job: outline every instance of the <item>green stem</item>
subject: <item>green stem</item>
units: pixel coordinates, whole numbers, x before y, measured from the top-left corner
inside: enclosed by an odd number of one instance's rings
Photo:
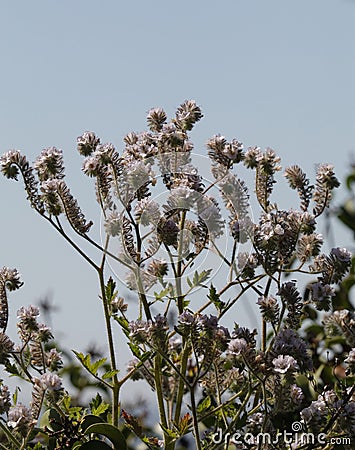
[[[179,423],[181,412],[183,396],[184,396],[185,385],[184,378],[180,376],[177,395],[176,402],[174,418],[174,423],[177,424]],[[180,372],[185,377],[190,350],[189,345],[185,342],[182,353],[181,366]]]
[[[199,432],[198,421],[196,406],[195,397],[194,387],[190,387],[190,395],[191,407],[193,419],[193,425],[195,437],[196,446],[197,450],[201,450],[202,449],[201,444]]]
[[[15,438],[7,427],[0,421],[0,427],[10,442],[11,441],[16,447],[16,449],[20,449],[22,447],[20,442]]]
[[[165,407],[164,403],[163,390],[161,379],[161,373],[162,359],[160,354],[156,352],[154,363],[154,371],[155,385],[157,396],[160,420],[164,435],[164,448],[171,450],[174,448],[171,438],[168,434],[166,430],[168,429],[168,423],[166,417]]]
[[[262,325],[261,348],[262,352],[265,352],[266,346],[267,330],[267,326],[266,322],[264,318],[262,318]]]
[[[184,230],[184,226],[186,218],[186,211],[182,211],[180,223],[180,233],[178,245],[178,252],[177,275],[176,282],[178,301],[178,310],[179,314],[182,314],[184,309],[183,305],[184,301],[184,296],[182,293],[181,279],[182,275],[182,254],[183,248]]]
[[[142,305],[146,316],[146,320],[152,320],[152,318],[150,310],[148,301],[145,293],[144,288],[141,277],[140,270],[140,266],[137,267],[136,279],[138,290],[138,294],[140,302],[140,305]],[[140,310],[140,320],[142,319],[141,308]]]
[[[237,246],[237,242],[235,238],[233,245],[231,261],[230,269],[229,274],[229,281],[230,283],[233,279],[233,271],[235,268],[235,258]]]
[[[117,369],[116,358],[115,353],[113,336],[110,318],[109,308],[106,296],[104,278],[103,274],[104,256],[102,263],[102,267],[98,271],[99,278],[100,282],[101,293],[106,327],[108,344],[110,357],[111,366],[111,370],[116,371]],[[119,416],[119,392],[120,386],[118,380],[117,374],[115,374],[113,378],[112,394],[113,400],[112,419],[112,423],[114,426],[118,426]]]

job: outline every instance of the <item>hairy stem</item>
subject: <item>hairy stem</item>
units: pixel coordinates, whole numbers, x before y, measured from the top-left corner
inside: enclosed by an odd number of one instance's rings
[[[157,396],[159,410],[159,414],[161,425],[163,429],[164,437],[164,448],[168,450],[174,450],[174,445],[171,438],[167,433],[168,425],[166,415],[164,402],[162,382],[161,377],[162,359],[160,354],[156,353],[154,361],[154,373],[155,385]]]
[[[179,422],[181,413],[182,403],[185,387],[185,380],[184,382],[187,367],[188,359],[190,352],[190,347],[186,341],[184,342],[181,361],[181,366],[180,371],[183,376],[184,377],[180,377],[179,382],[175,408],[174,423],[176,424]]]
[[[191,407],[193,419],[193,425],[195,437],[195,441],[197,450],[202,450],[201,443],[199,432],[198,421],[196,405],[195,396],[195,389],[192,385],[192,387],[190,387],[190,395]]]
[[[109,307],[106,295],[103,271],[104,261],[105,255],[102,262],[102,267],[98,271],[100,283],[101,294],[105,320],[107,336],[109,351],[110,358],[111,370],[116,371],[117,369],[116,359],[115,352],[113,336],[110,318]],[[115,374],[113,378],[112,395],[113,399],[112,414],[112,422],[114,426],[118,426],[119,414],[119,392],[120,386],[118,380],[117,374]]]

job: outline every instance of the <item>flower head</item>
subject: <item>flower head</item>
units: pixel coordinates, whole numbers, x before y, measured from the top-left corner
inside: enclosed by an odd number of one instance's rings
[[[46,390],[53,391],[57,391],[62,389],[62,379],[56,374],[50,372],[46,372],[41,376],[40,381],[43,386]]]
[[[10,392],[8,386],[4,385],[0,385],[0,415],[1,415],[8,412],[11,406],[11,397]]]
[[[62,151],[54,147],[50,147],[43,150],[34,163],[34,167],[36,170],[40,181],[46,181],[50,179],[60,179],[64,177],[64,169]]]
[[[7,421],[8,426],[17,430],[23,435],[27,432],[28,428],[33,422],[33,418],[30,409],[24,405],[19,403],[9,409],[8,416],[8,423]]]
[[[237,356],[242,354],[248,349],[248,345],[245,339],[241,338],[237,338],[231,340],[228,345],[228,352],[233,355]]]
[[[296,360],[291,356],[287,355],[280,355],[272,361],[274,367],[274,371],[281,374],[285,374],[285,373],[290,371],[291,372],[298,370],[299,367]]]
[[[97,146],[100,142],[100,138],[96,137],[95,133],[88,131],[87,131],[77,138],[77,148],[80,154],[84,156],[87,156],[91,154],[95,150]]]

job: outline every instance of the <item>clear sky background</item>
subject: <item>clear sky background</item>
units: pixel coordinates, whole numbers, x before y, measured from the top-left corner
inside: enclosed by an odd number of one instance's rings
[[[170,115],[184,99],[195,99],[206,115],[191,135],[197,152],[204,152],[204,144],[214,133],[221,133],[229,139],[237,138],[247,146],[273,147],[282,158],[283,167],[297,162],[313,178],[316,163],[327,162],[334,164],[339,178],[343,180],[355,149],[355,0],[271,0],[169,1],[65,0],[1,1],[0,5],[0,153],[14,148],[22,150],[32,162],[43,149],[53,145],[63,150],[67,169],[67,181],[88,218],[98,219],[92,182],[81,172],[82,158],[76,153],[76,137],[86,130],[95,130],[103,142],[112,141],[120,150],[125,133],[144,130],[146,113],[153,106],[163,106]],[[18,268],[26,284],[20,291],[10,294],[11,328],[15,323],[15,314],[20,305],[34,303],[49,293],[59,310],[54,317],[54,328],[66,346],[80,350],[95,340],[104,345],[103,323],[95,273],[27,204],[22,183],[15,183],[0,177],[1,215],[0,264]],[[336,239],[343,246],[347,235],[340,232]]]

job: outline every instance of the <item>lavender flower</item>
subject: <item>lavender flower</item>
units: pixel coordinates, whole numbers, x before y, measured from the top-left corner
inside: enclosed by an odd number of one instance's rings
[[[257,303],[260,307],[261,312],[265,321],[270,322],[274,325],[277,321],[279,316],[279,308],[277,300],[273,297],[272,296],[268,296],[268,297],[263,296],[259,298]]]
[[[261,150],[259,147],[253,146],[255,147],[249,147],[245,153],[244,158],[244,163],[247,168],[252,168],[250,169],[256,168],[260,159],[261,155]]]
[[[37,171],[38,177],[41,182],[46,181],[50,179],[60,179],[64,177],[64,169],[62,151],[54,147],[50,147],[43,150],[34,163],[34,167]]]
[[[276,337],[273,345],[272,350],[275,355],[287,355],[291,356],[296,360],[299,367],[301,371],[312,370],[313,365],[312,360],[309,354],[307,345],[295,330],[285,328],[280,331]]]
[[[291,390],[290,395],[291,395],[291,399],[295,406],[300,406],[302,403],[304,399],[304,395],[302,389],[298,386],[296,384],[292,384],[291,386]]]
[[[87,156],[94,152],[97,146],[100,142],[100,138],[96,137],[95,133],[88,131],[87,131],[77,138],[77,148],[80,154],[84,156]]]
[[[139,343],[142,343],[147,342],[150,335],[151,330],[152,326],[152,322],[150,321],[144,322],[146,321],[139,320],[135,320],[137,321],[132,321],[129,323],[130,337],[135,341]]]
[[[148,198],[143,198],[142,200],[138,201],[135,207],[135,212],[136,218],[143,226],[147,226],[150,224],[156,225],[160,218],[159,204],[152,200]]]
[[[8,420],[7,424],[8,426],[17,430],[22,434],[25,435],[27,431],[29,426],[33,424],[33,418],[30,409],[19,402],[16,406],[11,407],[8,413]]]
[[[46,390],[53,391],[57,391],[62,389],[62,379],[56,374],[48,372],[46,372],[41,376],[40,381],[40,382]]]
[[[194,100],[187,100],[179,106],[176,113],[176,117],[175,122],[177,127],[185,131],[189,131],[193,129],[194,124],[200,120],[203,116],[202,112],[200,108]]]
[[[327,311],[330,309],[330,302],[331,298],[335,296],[335,289],[331,286],[329,284],[325,284],[321,282],[316,282],[318,283],[314,283],[310,286],[311,292],[311,296],[312,300],[315,304],[318,310],[322,310]]]
[[[167,116],[165,112],[162,108],[152,108],[148,113],[147,120],[149,128],[153,131],[157,132],[161,131],[161,130],[167,119]]]
[[[298,371],[299,367],[296,360],[291,356],[287,355],[280,355],[272,361],[274,367],[274,371],[281,374],[284,374],[290,371],[291,372]]]
[[[159,278],[163,278],[168,272],[168,265],[166,261],[164,260],[154,260],[149,263],[147,270],[147,271],[155,277]]]
[[[347,365],[351,373],[355,374],[355,348],[352,348],[349,352],[348,356],[344,361]]]
[[[84,173],[88,176],[93,177],[97,176],[99,174],[99,170],[101,166],[101,163],[99,159],[98,160],[98,155],[93,155],[88,157],[84,160],[82,169]]]
[[[104,227],[107,234],[113,237],[119,235],[121,231],[122,223],[122,218],[120,214],[116,211],[112,211],[109,215],[105,220]]]
[[[49,370],[54,371],[59,370],[63,365],[63,361],[61,355],[61,354],[57,349],[53,348],[50,351],[45,353],[45,365]]]
[[[2,332],[0,332],[0,364],[4,364],[8,359],[9,355],[14,349],[14,344],[7,335]]]
[[[21,322],[26,323],[28,327],[32,327],[36,329],[37,330],[38,329],[37,322],[37,318],[39,315],[39,309],[37,306],[31,305],[28,307],[21,307],[17,312],[17,317]]]
[[[11,406],[11,397],[10,392],[8,386],[4,385],[0,385],[0,415],[1,415],[8,412]]]
[[[309,429],[314,432],[318,432],[324,425],[327,422],[328,410],[327,406],[324,400],[320,398],[317,400],[312,402],[310,406],[303,409],[300,413],[302,419]]]
[[[238,356],[244,353],[248,349],[248,345],[245,339],[241,338],[237,338],[231,340],[228,345],[228,351],[230,354]]]
[[[20,279],[20,275],[17,269],[11,269],[7,267],[3,267],[0,271],[0,281],[4,283],[6,287],[9,291],[13,291],[19,289],[23,284],[23,283]]]

